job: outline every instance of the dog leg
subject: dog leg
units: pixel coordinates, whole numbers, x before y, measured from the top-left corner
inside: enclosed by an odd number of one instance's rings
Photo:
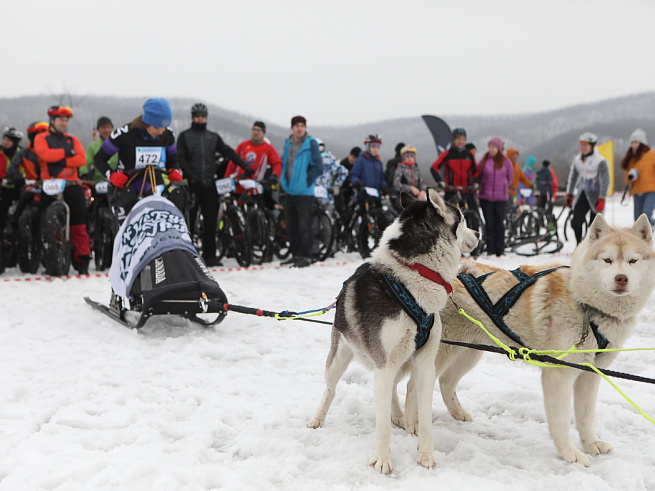
[[[456,393],[456,389],[462,377],[465,375],[478,363],[482,356],[482,352],[464,348],[456,347],[448,348],[447,353],[442,353],[443,349],[439,353],[437,359],[437,371],[440,372],[442,368],[444,372],[439,375],[440,390],[443,400],[449,412],[456,420],[463,421],[473,421],[473,417],[464,409],[459,400]]]
[[[407,432],[414,435],[418,435],[418,403],[415,384],[414,371],[412,370],[407,384],[405,404],[405,421],[406,425],[405,428]]]
[[[374,389],[376,409],[376,446],[375,455],[369,460],[369,465],[373,467],[379,472],[386,474],[390,474],[393,469],[390,454],[391,418],[391,409],[392,393],[396,376],[396,372],[387,367],[381,369],[376,367],[374,371]]]
[[[394,388],[392,394],[392,405],[391,420],[393,424],[400,428],[405,429],[406,428],[404,416],[400,404],[398,397],[397,390],[397,386],[400,380],[400,372],[399,375],[396,379],[394,384]]]
[[[326,363],[325,376],[326,387],[322,398],[313,418],[306,424],[310,428],[318,428],[323,426],[324,421],[331,404],[334,398],[337,384],[343,375],[353,358],[353,353],[351,349],[343,339],[335,338],[332,342],[337,344],[336,348],[332,347]]]
[[[600,378],[596,373],[581,373],[576,380],[574,387],[574,406],[575,410],[576,424],[584,450],[591,455],[598,455],[607,453],[612,450],[612,446],[608,443],[600,440],[593,426],[595,413],[595,409]]]
[[[414,356],[413,360],[413,371],[415,379],[416,395],[418,407],[418,456],[417,460],[420,465],[427,468],[433,468],[436,464],[433,449],[432,408],[432,402],[435,384],[435,365],[434,361],[439,342],[438,338],[427,345]],[[428,350],[432,343],[433,348]]]
[[[573,387],[576,374],[571,369],[561,368],[543,368],[542,373],[542,383],[546,413],[550,434],[561,458],[572,463],[579,463],[587,467],[591,464],[585,454],[576,448],[570,437],[569,432],[571,401],[573,393]]]

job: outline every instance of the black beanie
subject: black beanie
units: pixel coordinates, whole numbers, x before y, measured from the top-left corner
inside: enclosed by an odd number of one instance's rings
[[[266,132],[266,124],[260,121],[256,121],[253,123],[253,127],[259,127],[265,134]]]

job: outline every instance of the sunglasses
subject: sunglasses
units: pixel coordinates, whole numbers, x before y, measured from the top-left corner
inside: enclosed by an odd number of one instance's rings
[[[73,111],[70,107],[66,106],[52,106],[48,111],[48,116],[53,117],[69,117],[69,118],[73,116]]]

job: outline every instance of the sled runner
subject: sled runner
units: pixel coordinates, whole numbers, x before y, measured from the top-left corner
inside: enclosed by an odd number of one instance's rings
[[[135,205],[118,231],[114,243],[113,258],[109,276],[112,288],[110,304],[106,306],[87,297],[85,301],[95,309],[130,328],[141,328],[152,315],[179,315],[202,325],[214,325],[220,323],[226,315],[223,305],[227,303],[226,296],[207,268],[191,241],[183,215],[178,208],[165,198],[158,196],[149,196]],[[200,317],[199,314],[216,314],[216,318],[210,321]]]

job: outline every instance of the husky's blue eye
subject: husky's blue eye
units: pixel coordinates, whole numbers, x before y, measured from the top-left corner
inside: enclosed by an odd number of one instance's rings
[[[604,262],[608,264],[612,264],[612,260],[608,258],[606,258],[605,257]]]

